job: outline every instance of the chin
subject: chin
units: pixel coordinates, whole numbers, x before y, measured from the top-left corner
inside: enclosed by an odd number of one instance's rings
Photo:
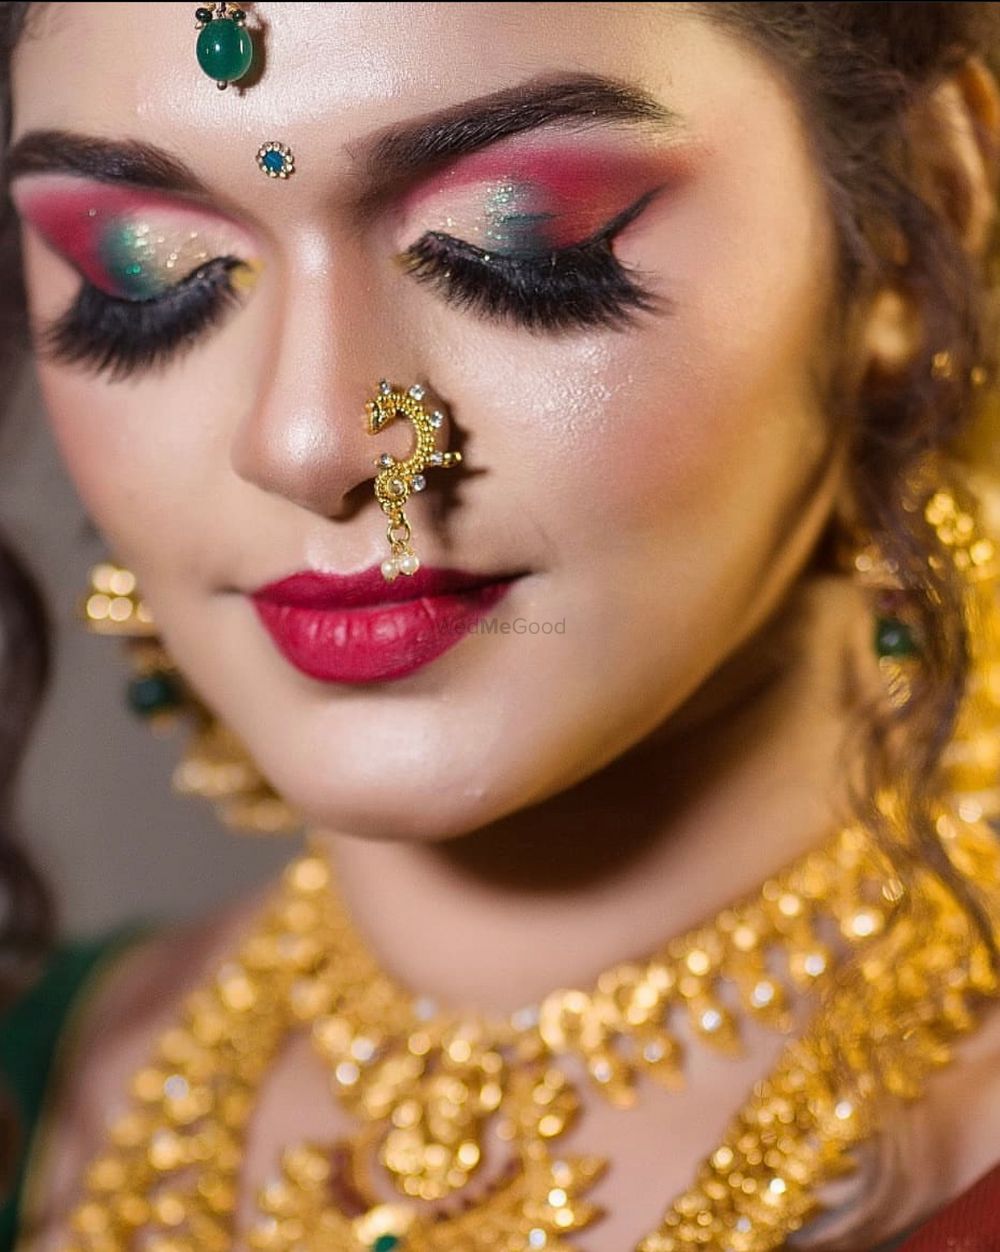
[[[404,763],[368,758],[361,765],[354,759],[306,753],[293,759],[267,760],[264,755],[256,757],[273,788],[304,817],[305,824],[365,839],[392,842],[434,843],[465,835],[517,811],[525,805],[538,781],[537,776],[525,777],[517,767],[487,772],[480,760],[461,763],[457,751],[445,757],[412,757]]]
[[[517,721],[490,722],[486,709],[461,717],[453,704],[440,716],[396,717],[388,732],[381,718],[358,718],[349,737],[318,726],[288,725],[245,740],[253,757],[276,791],[311,825],[371,840],[437,843],[483,829],[565,790],[599,769],[602,761],[628,745],[616,738],[611,746],[607,724],[591,727],[588,735],[582,707],[571,710],[569,724],[549,706],[534,716],[529,705]]]

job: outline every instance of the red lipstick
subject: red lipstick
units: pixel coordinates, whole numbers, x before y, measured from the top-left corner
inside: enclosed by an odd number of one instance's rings
[[[306,570],[257,589],[250,597],[262,623],[286,660],[306,675],[321,681],[359,684],[386,681],[412,673],[456,645],[505,594],[518,575],[477,574],[456,569],[422,567],[414,574],[387,583],[377,565],[353,575],[338,575]]]

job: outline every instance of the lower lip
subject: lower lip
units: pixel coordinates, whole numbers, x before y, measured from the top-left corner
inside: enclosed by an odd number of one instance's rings
[[[287,604],[252,598],[259,617],[284,658],[303,673],[319,681],[356,684],[388,681],[413,673],[455,646],[508,592],[512,579],[456,593],[435,595],[364,608],[325,609]]]

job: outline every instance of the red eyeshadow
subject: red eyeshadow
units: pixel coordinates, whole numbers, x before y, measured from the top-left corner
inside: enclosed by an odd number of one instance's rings
[[[564,144],[541,145],[536,142],[498,145],[459,160],[414,189],[405,199],[405,210],[415,211],[430,198],[478,184],[510,183],[530,186],[553,219],[546,232],[553,246],[582,241],[657,185],[681,179],[693,163],[691,152],[674,148],[656,153],[615,150],[573,149]]]
[[[70,178],[39,177],[15,184],[13,196],[21,214],[51,246],[68,259],[88,281],[102,288],[108,287],[110,279],[100,250],[102,238],[111,227],[125,219],[155,215],[166,223],[186,217],[201,224],[214,218],[233,230],[228,220],[201,206],[192,207],[165,193],[113,186]]]

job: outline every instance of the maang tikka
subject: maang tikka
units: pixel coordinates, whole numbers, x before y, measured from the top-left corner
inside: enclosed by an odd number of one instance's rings
[[[215,80],[218,88],[223,91],[229,83],[242,78],[250,71],[254,58],[253,40],[245,28],[246,14],[240,6],[223,1],[219,3],[210,3],[197,8],[195,12],[196,28],[199,32],[196,47],[196,54],[199,66],[211,78]]]
[[[411,529],[403,508],[411,493],[422,491],[426,486],[425,469],[432,467],[448,468],[461,462],[461,453],[438,450],[435,446],[435,435],[444,423],[444,414],[438,409],[428,410],[423,403],[427,391],[418,383],[404,391],[394,388],[387,380],[381,380],[377,394],[366,405],[369,434],[377,434],[398,418],[408,419],[413,425],[417,440],[409,456],[400,460],[387,453],[380,454],[375,463],[379,471],[374,482],[375,495],[381,508],[388,518],[387,535],[391,555],[380,564],[383,577],[390,582],[400,574],[415,575],[420,563],[410,544]]]

